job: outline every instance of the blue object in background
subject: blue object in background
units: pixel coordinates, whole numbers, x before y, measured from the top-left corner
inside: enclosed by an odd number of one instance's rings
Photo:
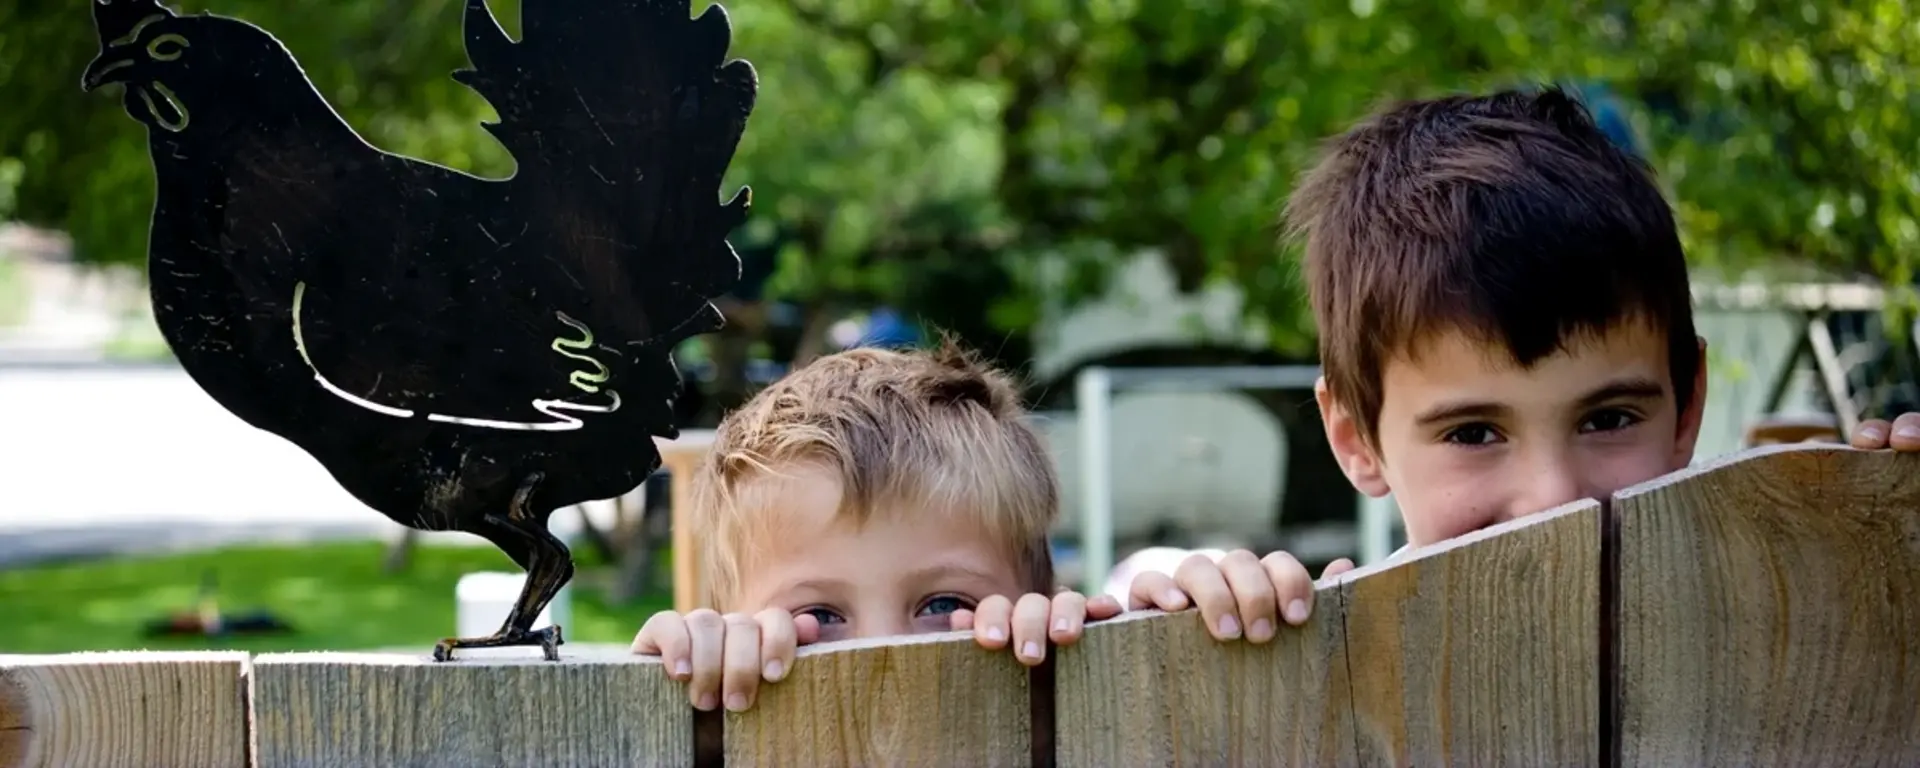
[[[866,327],[855,347],[874,347],[889,348],[912,347],[918,345],[922,339],[921,331],[913,324],[907,321],[894,309],[887,307],[878,307],[870,313]]]
[[[1590,82],[1576,85],[1571,89],[1587,106],[1600,130],[1617,146],[1635,155],[1642,155],[1640,146],[1624,110],[1621,99],[1604,83]]]

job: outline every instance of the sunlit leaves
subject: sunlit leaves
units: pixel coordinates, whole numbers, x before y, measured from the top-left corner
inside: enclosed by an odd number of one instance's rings
[[[1920,246],[1920,28],[1912,1],[1582,0],[1544,4],[1505,0],[1322,0],[1219,2],[1180,0],[740,0],[726,4],[735,25],[734,54],[754,61],[763,92],[727,183],[755,186],[755,214],[740,242],[785,248],[774,294],[811,302],[919,302],[951,275],[1000,273],[1008,290],[931,293],[1008,324],[1034,317],[1034,260],[1046,254],[1068,263],[1065,301],[1101,289],[1101,270],[1121,254],[1156,249],[1189,284],[1228,279],[1251,294],[1250,308],[1271,321],[1277,345],[1306,348],[1292,263],[1275,243],[1278,208],[1319,142],[1386,99],[1509,86],[1542,80],[1606,82],[1622,96],[1676,205],[1694,259],[1732,268],[1780,258],[1910,281]],[[0,121],[0,158],[19,162],[18,213],[39,223],[71,227],[85,259],[141,259],[153,187],[138,128],[109,96],[80,94],[76,80],[95,47],[88,15],[68,0],[22,0],[0,6],[0,76],[12,120]],[[511,161],[476,124],[492,114],[484,101],[445,76],[464,64],[457,1],[272,3],[261,0],[196,0],[182,5],[252,19],[282,36],[329,100],[379,146],[481,173],[505,172]],[[516,2],[493,2],[497,15],[517,35]]]

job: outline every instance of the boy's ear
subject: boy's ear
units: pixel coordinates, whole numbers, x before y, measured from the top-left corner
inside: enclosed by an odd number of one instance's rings
[[[1389,493],[1390,489],[1382,473],[1381,463],[1362,438],[1357,420],[1331,394],[1323,376],[1316,380],[1314,389],[1331,449],[1343,472],[1355,488],[1370,497],[1379,498]]]
[[[1672,462],[1672,471],[1686,468],[1692,462],[1703,420],[1709,379],[1707,361],[1707,341],[1702,337],[1698,337],[1698,358],[1690,402],[1679,403],[1676,440]]]

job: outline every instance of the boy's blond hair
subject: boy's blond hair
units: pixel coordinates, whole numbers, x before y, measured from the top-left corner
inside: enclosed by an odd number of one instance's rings
[[[1005,541],[1030,591],[1051,593],[1053,576],[1047,536],[1058,515],[1057,473],[1039,435],[1031,428],[1013,383],[949,341],[933,352],[856,349],[820,358],[766,388],[720,423],[713,446],[692,481],[693,523],[705,577],[700,604],[727,611],[737,599],[748,547],[774,515],[772,494],[752,492],[797,466],[815,465],[839,477],[842,493],[840,514],[863,523],[882,507],[903,514],[941,514],[961,510],[977,515],[991,536]]]

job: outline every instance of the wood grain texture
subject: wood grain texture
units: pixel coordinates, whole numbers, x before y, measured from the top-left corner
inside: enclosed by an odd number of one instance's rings
[[[725,728],[727,768],[762,766],[830,767],[835,766],[1026,766],[1031,764],[1029,671],[1007,651],[993,652],[977,646],[970,633],[942,633],[917,637],[831,643],[803,649],[787,679],[763,688],[753,709],[727,716]]]
[[[1825,446],[1773,446],[1748,451],[1686,473],[1622,491],[1615,499],[1620,543],[1621,760],[1626,765],[1920,765],[1920,523],[1920,457]]]
[[[1585,500],[1411,552],[1386,565],[1348,573],[1340,577],[1358,763],[1366,765],[1595,765],[1599,759],[1600,502]]]
[[[1058,737],[1060,765],[1491,765],[1594,764],[1598,755],[1599,502],[1585,501],[1403,555],[1394,561],[1343,575],[1319,586],[1312,620],[1263,646],[1214,641],[1193,611],[1169,615],[1147,612],[1088,627],[1085,640],[1060,652]]]
[[[1305,626],[1283,630],[1268,643],[1218,642],[1208,634],[1197,609],[1178,613],[1138,612],[1089,626],[1080,642],[1058,650],[1056,701],[1056,750],[1058,765],[1079,768],[1158,765],[1251,766],[1304,765],[1354,765],[1353,731],[1348,709],[1347,670],[1338,588],[1330,584],[1317,591],[1314,613]]]
[[[692,764],[692,712],[681,686],[666,677],[657,660],[602,650],[591,655],[565,654],[560,661],[485,659],[434,663],[424,656],[330,653],[261,655],[254,660],[253,683],[255,768],[345,768],[349,766],[549,766],[575,768],[602,766],[687,766]]]
[[[111,652],[0,657],[0,768],[63,768],[67,766],[149,768],[153,766],[222,768],[246,765],[247,706],[244,699],[247,656],[238,652],[172,653],[150,652]]]

